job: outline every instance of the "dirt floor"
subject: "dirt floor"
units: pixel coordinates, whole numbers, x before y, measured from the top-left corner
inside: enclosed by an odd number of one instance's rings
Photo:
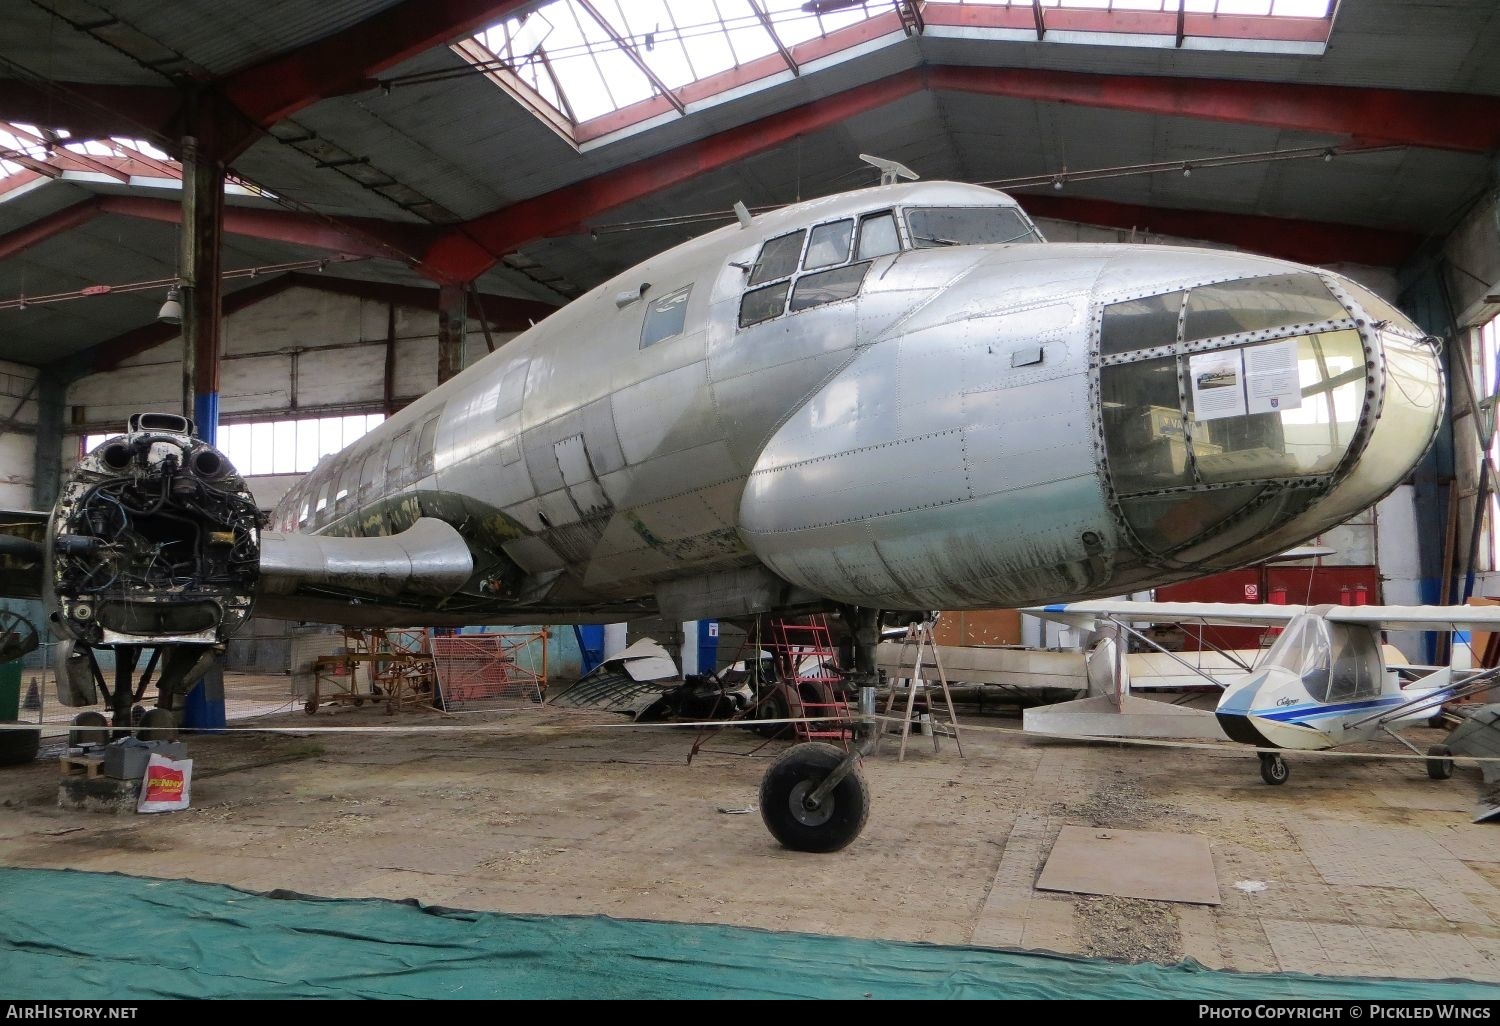
[[[315,895],[390,897],[472,909],[707,922],[857,936],[1027,948],[1169,963],[1187,955],[1215,968],[1500,980],[1500,824],[1470,824],[1480,773],[1462,764],[1449,782],[1428,781],[1421,763],[1291,757],[1292,780],[1282,788],[1263,785],[1252,754],[1049,741],[988,728],[1015,728],[1015,720],[972,717],[963,760],[946,739],[937,755],[921,737],[899,764],[891,742],[864,763],[873,803],[868,826],[856,844],[835,855],[796,854],[776,846],[756,812],[759,778],[782,744],[746,756],[760,741],[742,730],[722,733],[688,765],[693,730],[622,728],[622,718],[530,707],[491,713],[387,715],[370,707],[282,713],[239,723],[290,728],[289,734],[235,733],[189,739],[194,765],[191,811],[155,817],[72,812],[57,808],[59,741],[33,765],[0,770],[0,865],[79,869],[220,882],[254,890],[284,888]],[[1223,902],[1218,907],[1041,892],[1032,886],[1064,825],[1195,833],[1210,843]],[[310,733],[307,727],[437,727],[454,733]],[[285,701],[286,678],[260,682],[266,708]],[[1412,737],[1423,747],[1438,735],[1418,730]]]

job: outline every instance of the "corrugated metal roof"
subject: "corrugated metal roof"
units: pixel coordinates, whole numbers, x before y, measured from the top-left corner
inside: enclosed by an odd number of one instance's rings
[[[115,10],[139,30],[183,54],[195,64],[220,76],[330,35],[366,19],[401,0],[174,0],[170,3],[140,3],[127,0],[100,0],[101,6]]]
[[[295,115],[296,123],[462,218],[478,216],[846,89],[854,89],[925,62],[1122,74],[1165,75],[1500,93],[1500,5],[1490,0],[1360,0],[1342,3],[1327,54],[1311,56],[929,37],[907,40],[579,152],[480,75],[327,99]],[[599,221],[620,221],[817,195],[869,181],[856,154],[870,151],[904,161],[929,178],[991,179],[1058,170],[1197,158],[1321,142],[1323,138],[1265,128],[952,93],[919,94],[606,213]],[[1067,194],[1179,208],[1255,213],[1422,231],[1439,229],[1489,178],[1486,157],[1424,149],[1257,165],[1069,184]],[[149,45],[179,51],[197,65],[221,74],[340,31],[396,0],[183,0],[169,5],[127,0],[37,0],[42,3],[115,15]],[[154,254],[175,252],[175,228],[107,218],[50,240],[0,267],[0,296],[171,273]],[[61,80],[161,84],[163,79],[96,39],[64,27],[33,3],[7,11],[0,57]],[[335,217],[356,216],[415,221],[401,207],[283,143],[262,138],[235,162],[237,171],[286,197]],[[154,317],[156,303],[118,297],[91,307],[75,302],[25,320],[0,312],[0,331],[9,355],[39,358],[112,335]],[[523,251],[544,268],[585,288],[701,229],[696,227],[540,240]],[[0,234],[83,198],[82,191],[54,183],[0,206]],[[524,272],[501,265],[480,279],[487,291],[555,299]],[[400,264],[370,262],[337,269],[352,276],[416,284],[422,280]],[[439,46],[386,74],[467,67],[453,52]],[[255,262],[274,252],[307,254],[293,247],[231,239],[225,258]]]
[[[88,21],[108,20],[107,12],[83,0],[41,0],[36,3],[6,3],[3,12],[3,29],[0,33],[0,59],[9,65],[17,65],[33,76],[52,81],[158,86],[166,83],[162,75],[143,66],[124,53],[74,29],[66,20],[46,9],[50,4],[72,19],[82,18]],[[16,77],[12,68],[4,68],[4,77]]]

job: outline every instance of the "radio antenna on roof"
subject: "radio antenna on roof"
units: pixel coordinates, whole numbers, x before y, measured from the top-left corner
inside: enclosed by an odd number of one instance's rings
[[[879,170],[881,174],[880,185],[894,185],[901,179],[913,181],[918,179],[919,175],[901,163],[867,154],[860,154],[859,159]]]

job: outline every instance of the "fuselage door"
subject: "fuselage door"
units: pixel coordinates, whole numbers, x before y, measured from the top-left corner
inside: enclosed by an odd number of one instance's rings
[[[576,434],[555,443],[555,455],[566,489],[581,518],[606,511],[609,507],[609,503],[593,469],[582,434]]]

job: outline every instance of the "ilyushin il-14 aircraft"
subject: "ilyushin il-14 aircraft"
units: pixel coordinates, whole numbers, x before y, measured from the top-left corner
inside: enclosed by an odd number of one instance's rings
[[[152,722],[171,724],[182,694],[250,613],[353,626],[608,622],[658,614],[670,621],[840,610],[855,642],[850,686],[873,685],[882,612],[1022,606],[1121,594],[1256,562],[1322,532],[1382,498],[1408,474],[1432,443],[1445,403],[1437,342],[1369,290],[1336,273],[1245,253],[1149,245],[1048,243],[1010,196],[969,184],[905,181],[811,200],[738,221],[655,256],[591,291],[409,406],[308,474],[263,523],[243,478],[179,416],[145,413],[81,460],[51,513],[34,565],[61,647],[63,700],[91,704],[102,681],[92,651],[116,651],[115,722],[131,708],[130,670],[147,648],[159,695]],[[769,770],[760,797],[767,826],[788,847],[829,852],[850,843],[866,821],[868,796],[852,754],[799,744]]]

